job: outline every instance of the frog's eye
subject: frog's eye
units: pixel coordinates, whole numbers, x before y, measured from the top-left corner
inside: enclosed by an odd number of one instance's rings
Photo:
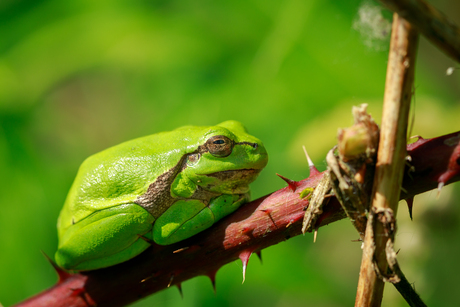
[[[232,151],[233,147],[233,141],[227,137],[222,135],[218,135],[212,137],[207,140],[206,145],[207,148],[212,155],[216,157],[226,157],[230,155]]]

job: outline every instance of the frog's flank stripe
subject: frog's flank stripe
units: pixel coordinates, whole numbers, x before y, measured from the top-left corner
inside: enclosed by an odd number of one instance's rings
[[[170,192],[170,188],[173,182],[177,175],[182,169],[187,156],[188,155],[184,155],[175,166],[166,172],[160,175],[154,182],[150,184],[147,190],[144,194],[139,196],[134,202],[141,206],[154,216],[155,220],[164,212],[174,203],[175,199],[171,196]]]
[[[150,184],[146,192],[138,197],[134,202],[148,211],[156,219],[168,209],[177,199],[172,197],[170,192],[170,188],[176,177],[180,172],[187,167],[186,160],[189,155],[199,153],[201,154],[209,151],[205,143],[199,146],[194,152],[182,156],[178,163],[172,168],[158,177],[154,182]],[[201,200],[207,204],[212,197],[218,196],[218,193],[214,193],[206,190],[198,186],[196,190],[191,198]],[[255,172],[255,170],[246,170],[247,172],[234,172],[230,171],[211,174],[209,176],[220,178],[221,177],[229,177],[245,175],[249,173]],[[233,145],[248,145],[257,148],[258,144],[249,142],[240,142]]]

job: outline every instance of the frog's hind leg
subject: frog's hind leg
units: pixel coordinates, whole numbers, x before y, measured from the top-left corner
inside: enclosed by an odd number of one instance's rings
[[[66,269],[73,270],[92,270],[117,264],[128,260],[139,254],[151,245],[144,240],[140,236],[151,238],[151,231],[154,220],[153,216],[137,204],[124,204],[98,211],[69,227],[60,239],[58,250],[56,253],[56,261],[58,265]]]

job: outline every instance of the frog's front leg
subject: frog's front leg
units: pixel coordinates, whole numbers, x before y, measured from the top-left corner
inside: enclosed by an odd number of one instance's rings
[[[249,201],[249,194],[235,194],[231,195],[225,194],[211,200],[209,207],[213,214],[215,219],[215,222],[233,212],[237,209],[243,204]]]
[[[151,245],[139,237],[142,236],[151,238],[151,231],[154,220],[153,216],[143,208],[136,204],[124,204],[95,212],[84,219],[70,226],[64,233],[60,239],[60,243],[55,257],[57,264],[61,267],[71,270],[92,270],[117,264],[128,260],[139,254]]]
[[[156,220],[153,229],[153,238],[156,243],[162,245],[172,244],[183,240],[192,236],[208,228],[221,218],[233,212],[248,199],[248,195],[233,195],[226,194],[213,198],[210,202],[208,206],[200,200],[193,199],[187,200],[178,200]]]

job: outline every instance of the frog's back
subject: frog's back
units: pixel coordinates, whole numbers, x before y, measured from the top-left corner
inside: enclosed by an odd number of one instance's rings
[[[96,211],[126,203],[131,203],[139,196],[145,193],[150,185],[160,175],[177,165],[183,155],[196,149],[200,141],[198,136],[205,127],[188,127],[156,134],[128,141],[105,150],[87,158],[80,167],[75,180],[70,190],[61,214],[59,223],[65,228],[67,224],[75,223]]]

